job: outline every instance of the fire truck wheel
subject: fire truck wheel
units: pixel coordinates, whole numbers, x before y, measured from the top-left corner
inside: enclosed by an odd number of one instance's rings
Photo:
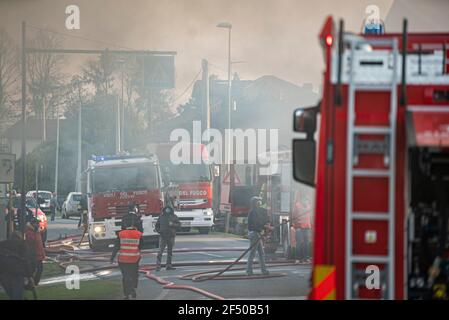
[[[211,228],[209,227],[200,227],[199,229],[199,233],[202,234],[209,234]]]

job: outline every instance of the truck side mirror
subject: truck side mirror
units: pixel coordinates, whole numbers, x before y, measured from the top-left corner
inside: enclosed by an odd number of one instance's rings
[[[294,131],[305,135],[303,139],[293,139],[293,175],[295,180],[310,186],[314,186],[315,180],[315,170],[316,150],[315,133],[317,126],[317,118],[319,110],[319,105],[315,107],[301,108],[295,110],[294,117]]]
[[[220,166],[218,165],[214,165],[213,167],[214,177],[219,177],[220,175]]]
[[[162,177],[162,182],[164,187],[168,187],[170,184],[170,178],[169,169],[166,167],[163,168]]]
[[[294,167],[293,174],[296,181],[303,183],[310,186],[314,186],[315,180],[315,168],[316,148],[316,144],[314,140],[295,139],[293,142],[293,159]]]
[[[306,108],[300,108],[295,110],[294,117],[294,131],[307,134],[306,139],[313,139],[313,134],[315,133],[317,124],[316,125],[317,119],[318,107],[310,107]]]

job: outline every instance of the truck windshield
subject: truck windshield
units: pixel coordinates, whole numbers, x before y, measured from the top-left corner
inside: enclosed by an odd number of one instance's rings
[[[146,165],[119,167],[112,167],[96,168],[92,176],[92,189],[94,193],[101,192],[126,191],[131,191],[146,190],[158,188],[158,178],[156,165],[148,164],[144,164]]]
[[[170,180],[173,182],[191,182],[206,181],[210,181],[211,179],[210,167],[205,164],[181,164],[177,165],[170,163],[166,163],[163,167],[167,168],[170,176]]]

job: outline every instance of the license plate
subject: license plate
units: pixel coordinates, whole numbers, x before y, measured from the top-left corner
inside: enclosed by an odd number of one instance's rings
[[[191,225],[191,222],[189,221],[182,221],[181,224],[182,227],[186,227]]]

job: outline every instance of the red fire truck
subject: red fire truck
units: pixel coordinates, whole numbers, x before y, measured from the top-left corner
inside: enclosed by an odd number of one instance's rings
[[[299,181],[314,186],[316,193],[313,269],[311,299],[447,299],[449,270],[448,239],[449,193],[449,77],[448,58],[449,33],[408,33],[405,19],[402,33],[372,35],[345,33],[343,20],[337,28],[330,16],[326,21],[319,36],[323,50],[325,64],[322,99],[317,107],[300,109],[295,112],[295,131],[305,133],[305,138],[293,140],[294,177]]]
[[[175,212],[181,222],[181,231],[188,232],[193,228],[197,228],[201,234],[208,234],[214,223],[214,218],[212,206],[212,177],[211,168],[208,162],[208,153],[205,145],[197,143],[176,144],[178,148],[182,148],[189,151],[189,155],[187,163],[174,164],[171,158],[171,152],[176,145],[172,143],[159,143],[161,144],[149,145],[149,149],[157,155],[159,159],[163,177],[167,182],[178,190],[179,196],[175,205]]]
[[[116,231],[121,230],[121,217],[128,213],[129,204],[134,204],[139,206],[144,232],[143,237],[147,245],[158,247],[159,236],[153,229],[164,204],[162,190],[162,184],[159,165],[156,156],[152,155],[139,156],[135,155],[119,155],[117,156],[93,156],[88,162],[87,179],[89,241],[91,248],[98,249],[104,248],[111,244],[116,238]]]

